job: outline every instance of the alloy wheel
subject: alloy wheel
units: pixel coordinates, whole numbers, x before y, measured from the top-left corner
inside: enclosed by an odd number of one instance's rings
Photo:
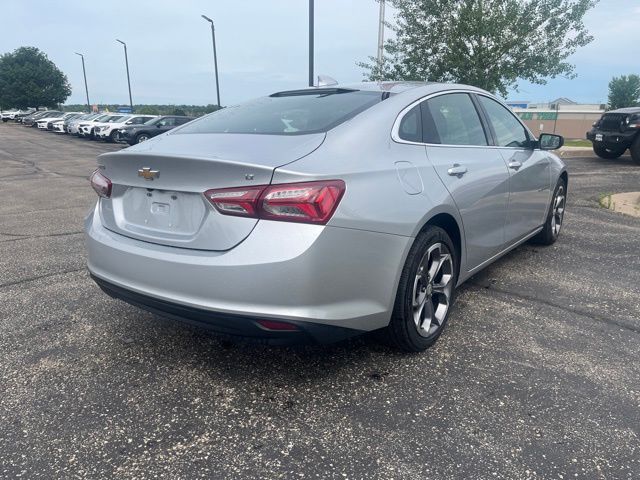
[[[433,335],[443,324],[449,308],[453,285],[453,263],[451,254],[444,243],[436,243],[430,246],[420,262],[414,281],[412,300],[413,317],[415,325],[419,334],[425,337]]]
[[[565,206],[565,202],[564,187],[560,185],[555,196],[553,204],[553,208],[551,222],[551,227],[553,235],[556,237],[559,235],[562,225]]]

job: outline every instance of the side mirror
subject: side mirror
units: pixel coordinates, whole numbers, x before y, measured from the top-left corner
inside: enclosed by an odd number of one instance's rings
[[[130,121],[128,121],[124,123],[126,124],[124,125],[130,125],[134,122]]]
[[[560,148],[564,145],[564,137],[555,134],[541,133],[538,142],[540,150],[556,150]]]

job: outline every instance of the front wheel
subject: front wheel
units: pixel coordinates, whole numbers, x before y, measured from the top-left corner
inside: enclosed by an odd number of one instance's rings
[[[626,149],[625,148],[621,149],[610,149],[598,144],[593,143],[593,149],[594,153],[599,157],[603,159],[616,159],[620,157],[624,153]]]
[[[556,186],[543,228],[532,240],[536,243],[544,245],[552,245],[557,239],[561,230],[563,222],[566,203],[566,190],[567,186],[564,179],[560,178]]]
[[[118,141],[119,137],[119,132],[116,130],[115,130],[110,133],[110,135],[105,139],[110,143],[114,143]]]
[[[407,352],[418,352],[427,349],[438,339],[446,325],[450,309],[454,300],[458,261],[451,239],[443,229],[435,226],[430,226],[418,235],[405,263],[398,288],[394,309],[385,337],[392,346]]]

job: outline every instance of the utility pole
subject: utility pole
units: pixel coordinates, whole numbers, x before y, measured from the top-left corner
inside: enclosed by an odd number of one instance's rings
[[[88,91],[88,88],[86,74],[85,63],[83,54],[77,52],[73,52],[75,53],[81,57],[82,61],[83,73],[85,86],[87,105],[88,109],[88,113],[91,113],[91,109]]]
[[[130,79],[129,68],[128,62],[127,47],[126,43],[118,39],[115,40],[120,43],[124,46],[125,59],[127,76],[130,105],[131,113],[133,113],[133,107],[131,91]]]
[[[208,17],[204,15],[200,15],[211,24],[212,42],[213,47],[214,69],[216,87],[217,101],[218,107],[221,107],[220,101],[219,82],[218,74],[217,57],[216,48],[215,33],[215,29],[213,20]]]
[[[385,5],[385,0],[379,0],[380,5],[379,16],[378,46],[377,55],[377,62],[379,66],[382,64],[383,58],[384,34]]]
[[[314,85],[314,0],[309,0],[309,85],[310,87]]]

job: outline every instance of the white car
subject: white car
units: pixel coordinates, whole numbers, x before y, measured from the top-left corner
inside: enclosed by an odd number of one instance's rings
[[[36,123],[39,130],[46,130],[50,129],[50,123],[59,120],[64,119],[73,114],[77,113],[79,112],[73,112],[65,113],[61,113],[50,116],[45,116],[42,118],[38,119]]]
[[[74,135],[79,135],[79,125],[95,119],[99,117],[106,116],[105,114],[95,113],[91,113],[93,114],[88,114],[82,115],[68,122],[67,127],[67,133]]]
[[[87,137],[91,139],[95,139],[95,127],[103,126],[110,122],[115,122],[120,120],[127,115],[122,114],[118,114],[110,113],[103,117],[98,117],[88,122],[84,122],[79,125],[79,129],[78,134],[81,137]]]
[[[1,118],[3,122],[7,122],[8,120],[12,120],[14,119],[16,114],[20,112],[17,110],[6,110],[8,111],[4,111],[0,114],[0,118]]]
[[[156,117],[155,115],[128,115],[116,121],[110,121],[94,127],[94,131],[96,139],[104,140],[110,142],[115,142],[119,140],[119,132],[122,127],[129,125],[141,125]]]

